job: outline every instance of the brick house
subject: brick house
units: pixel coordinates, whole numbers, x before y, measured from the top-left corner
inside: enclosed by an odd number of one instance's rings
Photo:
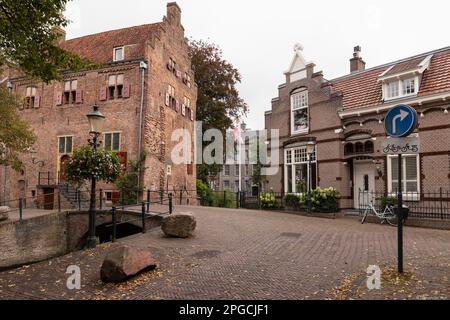
[[[403,164],[405,178],[403,189],[407,191],[407,200],[416,201],[426,192],[434,192],[440,188],[450,190],[450,116],[448,112],[450,105],[450,48],[444,48],[368,69],[360,55],[361,47],[356,47],[350,63],[350,74],[333,80],[326,80],[321,72],[314,72],[315,65],[305,61],[302,47],[297,44],[292,62],[286,74],[286,82],[279,86],[279,96],[272,100],[272,110],[265,113],[265,128],[280,130],[280,169],[277,175],[269,177],[269,184],[275,191],[289,193],[302,193],[312,187],[333,187],[341,192],[341,208],[359,208],[359,192],[370,191],[389,193],[397,190],[397,161],[392,157],[383,155],[380,150],[386,137],[382,121],[388,109],[399,104],[409,104],[420,114],[419,129],[412,134],[421,138],[422,149],[420,155],[405,155]],[[309,159],[307,152],[308,145],[313,145],[315,150]]]
[[[141,186],[154,190],[180,188],[195,189],[196,168],[193,164],[173,165],[170,154],[175,143],[170,141],[174,129],[188,129],[193,138],[197,91],[188,51],[188,45],[181,22],[181,11],[177,3],[168,3],[167,14],[161,22],[105,32],[67,40],[62,30],[60,46],[100,65],[98,69],[63,73],[63,80],[46,84],[21,76],[12,76],[8,79],[13,93],[23,101],[20,112],[23,118],[30,123],[37,137],[37,142],[32,153],[23,155],[25,169],[20,173],[1,167],[0,178],[5,182],[0,193],[2,199],[9,200],[23,197],[32,202],[40,192],[52,195],[56,186],[65,183],[64,165],[77,147],[87,143],[89,127],[86,115],[96,103],[106,118],[101,140],[105,148],[118,153],[125,165],[130,160],[136,160],[141,152],[146,151],[145,169],[141,173]],[[111,201],[117,196],[114,185],[100,185],[105,191],[104,196]]]

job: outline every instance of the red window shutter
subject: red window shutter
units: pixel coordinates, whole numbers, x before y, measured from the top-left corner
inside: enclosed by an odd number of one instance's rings
[[[77,90],[76,93],[75,103],[78,104],[82,104],[83,102],[83,91],[81,90]]]
[[[180,104],[178,100],[176,100],[176,106],[175,111],[178,112],[180,111]]]
[[[39,108],[40,106],[40,96],[35,96],[34,105],[33,107],[35,108]]]
[[[116,202],[117,204],[120,198],[120,193],[118,192],[113,192],[112,195],[112,201],[115,205]]]
[[[182,115],[185,116],[186,114],[186,107],[183,103],[182,108]]]
[[[191,108],[190,113],[191,122],[192,121],[194,121],[194,112]]]
[[[102,101],[106,101],[107,99],[107,87],[101,87],[100,89],[99,96],[99,100]]]
[[[170,106],[170,97],[169,93],[166,93],[165,102],[165,104],[167,107]]]
[[[122,97],[125,98],[129,98],[130,96],[130,85],[126,84],[123,87],[122,93]]]
[[[61,106],[62,104],[62,99],[63,95],[62,92],[58,92],[56,98],[56,104],[57,106]]]
[[[127,158],[127,152],[120,152],[117,154],[120,159],[121,166],[123,171],[126,171],[127,169],[127,163],[128,165]]]

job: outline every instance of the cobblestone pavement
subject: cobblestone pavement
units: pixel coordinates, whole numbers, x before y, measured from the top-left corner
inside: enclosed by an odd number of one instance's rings
[[[159,263],[158,271],[143,274],[122,285],[102,284],[99,278],[99,271],[103,256],[118,243],[103,245],[95,250],[76,252],[63,257],[21,268],[0,273],[0,297],[7,299],[269,299],[390,299],[420,298],[450,299],[450,231],[413,228],[405,228],[405,279],[396,277],[392,270],[396,265],[396,228],[375,224],[361,225],[357,219],[345,218],[334,220],[306,217],[274,212],[188,207],[176,207],[177,211],[193,211],[199,221],[195,236],[190,239],[174,239],[164,237],[159,229],[125,238],[121,242],[150,250]],[[365,289],[366,271],[369,265],[379,265],[385,273],[383,277],[382,290],[376,292]],[[66,288],[66,267],[73,264],[81,266],[83,289],[72,292]]]

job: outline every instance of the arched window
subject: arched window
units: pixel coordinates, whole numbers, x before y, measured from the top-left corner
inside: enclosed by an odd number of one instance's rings
[[[372,141],[368,141],[365,143],[364,150],[365,148],[365,153],[374,153],[374,145]]]
[[[360,142],[357,142],[355,145],[355,152],[358,153],[363,153],[364,151],[364,144]]]
[[[351,143],[347,143],[344,148],[344,154],[346,155],[350,155],[354,153],[354,145]]]
[[[305,88],[301,88],[296,90],[291,93],[291,134],[305,133],[309,133],[309,107],[308,90]]]

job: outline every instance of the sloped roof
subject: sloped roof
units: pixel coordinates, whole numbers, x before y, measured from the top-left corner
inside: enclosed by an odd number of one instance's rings
[[[83,58],[89,59],[96,63],[104,64],[106,63],[113,62],[113,49],[116,47],[125,46],[125,60],[143,57],[145,52],[145,42],[151,38],[151,34],[157,30],[160,24],[161,23],[154,23],[115,30],[89,35],[65,41],[61,43],[61,47],[66,50],[77,54]]]
[[[336,79],[330,81],[335,91],[342,94],[343,102],[343,109],[349,109],[373,106],[382,103],[382,84],[378,80],[379,76],[390,68],[386,75],[394,74],[414,69],[428,56],[432,54],[433,56],[431,60],[429,68],[424,72],[418,95],[423,96],[434,94],[446,91],[450,91],[450,47],[423,54],[377,67]]]

